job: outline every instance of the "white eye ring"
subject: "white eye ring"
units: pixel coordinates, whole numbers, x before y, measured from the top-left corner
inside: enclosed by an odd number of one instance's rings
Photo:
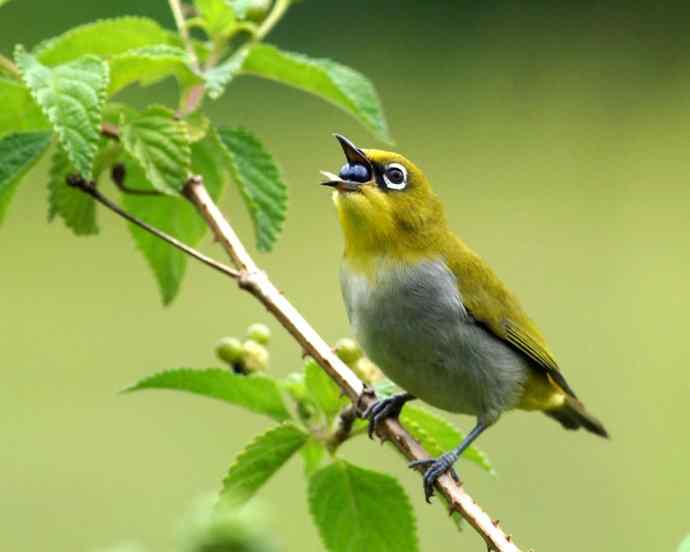
[[[395,190],[403,190],[407,185],[407,172],[406,168],[402,165],[398,163],[390,163],[386,168],[383,174],[383,178],[387,188]],[[403,175],[403,180],[398,183],[394,183],[389,180],[386,173],[391,168],[397,169],[401,171]]]

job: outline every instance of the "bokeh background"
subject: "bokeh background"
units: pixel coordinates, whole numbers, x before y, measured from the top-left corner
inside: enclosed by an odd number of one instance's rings
[[[513,533],[524,550],[672,551],[689,528],[690,400],[688,317],[690,310],[690,40],[688,3],[420,2],[381,1],[311,2],[298,3],[269,40],[287,48],[336,59],[370,75],[380,92],[398,148],[422,166],[446,204],[454,228],[485,256],[518,294],[546,333],[571,383],[613,434],[610,443],[583,433],[568,433],[538,414],[510,413],[480,440],[499,471],[495,480],[470,465],[461,466],[469,491]],[[76,240],[60,223],[46,224],[46,164],[41,164],[18,194],[0,234],[0,338],[2,381],[0,388],[0,550],[84,551],[133,538],[159,551],[172,549],[179,517],[198,495],[216,490],[234,455],[267,421],[223,404],[168,392],[118,396],[116,392],[144,375],[166,368],[216,366],[211,349],[222,335],[241,335],[249,322],[265,320],[274,331],[272,370],[282,375],[300,365],[300,351],[256,302],[213,272],[192,264],[181,295],[167,310],[161,306],[154,281],[119,219],[100,211],[102,237]],[[210,108],[217,121],[253,127],[277,157],[290,184],[290,214],[276,252],[258,257],[277,283],[329,341],[349,333],[336,279],[342,243],[328,193],[317,186],[319,169],[336,169],[343,161],[330,133],[340,131],[364,146],[381,146],[344,114],[308,95],[246,76]],[[17,41],[31,46],[76,24],[123,14],[145,14],[173,26],[165,2],[122,0],[52,2],[14,1],[0,11],[0,50],[9,54]],[[347,458],[399,476],[416,504],[422,550],[484,550],[471,529],[459,536],[443,514],[422,502],[420,482],[390,449],[359,441],[346,448]],[[286,550],[322,550],[308,513],[300,463],[295,461],[262,491],[272,530]],[[168,83],[128,95],[134,102],[173,102],[174,87]],[[249,242],[252,230],[232,188],[222,204]],[[466,430],[473,420],[458,416],[453,421]],[[204,249],[221,256],[208,239]]]

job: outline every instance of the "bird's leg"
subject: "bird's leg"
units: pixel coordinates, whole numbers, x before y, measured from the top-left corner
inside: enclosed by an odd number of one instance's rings
[[[373,439],[373,434],[379,423],[388,418],[398,418],[402,408],[405,403],[416,398],[409,393],[401,393],[388,398],[375,401],[362,413],[362,418],[369,420],[368,433],[369,437]]]
[[[478,420],[476,425],[457,447],[435,459],[416,460],[410,463],[408,467],[415,468],[420,466],[427,467],[423,477],[423,482],[426,501],[430,503],[430,498],[434,492],[434,485],[437,479],[444,473],[449,472],[451,476],[456,482],[460,481],[458,476],[453,467],[453,465],[462,454],[490,424]]]

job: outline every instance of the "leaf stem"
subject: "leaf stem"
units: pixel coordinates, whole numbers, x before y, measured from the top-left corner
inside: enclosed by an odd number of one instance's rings
[[[194,50],[187,26],[186,27],[185,19],[182,7],[181,0],[169,0],[169,4],[180,36],[185,46],[190,57],[191,63],[195,69],[199,70],[199,64],[198,59]]]
[[[89,195],[95,200],[109,209],[121,217],[168,243],[187,254],[217,271],[222,273],[234,279],[239,279],[240,273],[236,270],[216,261],[200,252],[132,215],[124,210],[97,190],[93,182],[89,182],[77,175],[73,175],[67,178],[67,184]]]
[[[255,41],[260,41],[273,29],[283,16],[289,7],[292,0],[275,0],[272,9],[256,31],[254,37]]]

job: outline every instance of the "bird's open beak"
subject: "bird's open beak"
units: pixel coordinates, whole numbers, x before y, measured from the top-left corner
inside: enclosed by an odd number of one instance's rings
[[[327,171],[320,171],[321,175],[325,177],[326,181],[321,182],[321,185],[326,186],[334,187],[339,191],[357,191],[361,184],[361,183],[353,181],[345,180],[334,174]]]
[[[369,170],[369,174],[372,174],[372,167],[371,163],[362,150],[356,146],[349,140],[345,137],[339,134],[333,134],[340,144],[342,149],[349,164],[354,165],[361,165],[365,167]],[[362,184],[362,182],[344,179],[328,171],[321,171],[321,173],[327,180],[321,183],[321,185],[333,187],[340,191],[350,192],[358,190]]]

